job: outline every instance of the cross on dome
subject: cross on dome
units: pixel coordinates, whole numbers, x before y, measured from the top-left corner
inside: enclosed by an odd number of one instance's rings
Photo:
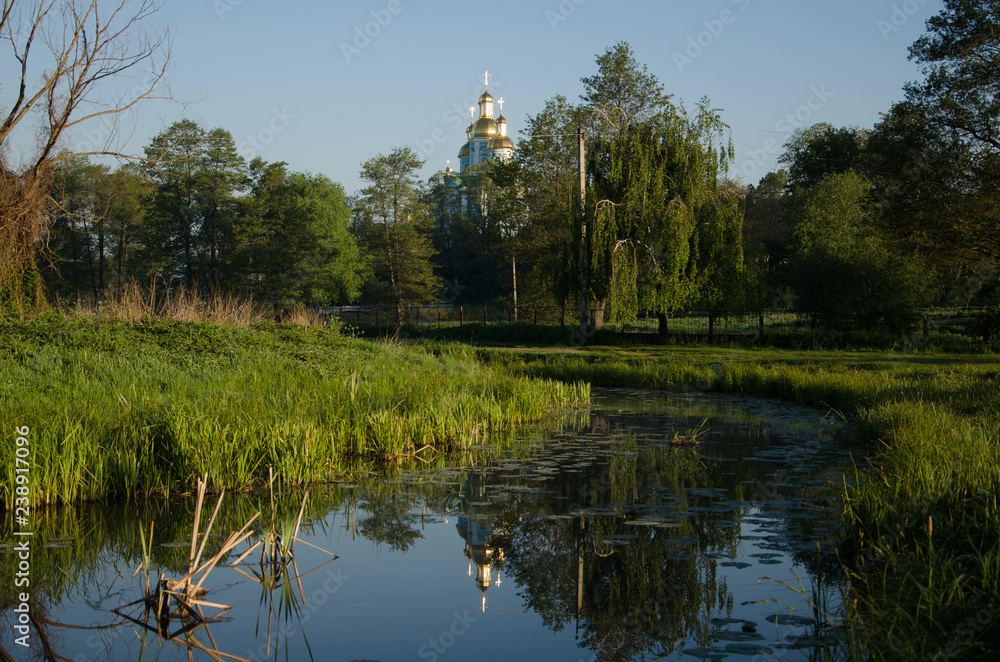
[[[487,69],[484,73],[485,88],[488,90],[488,78],[491,76],[488,74],[488,70]]]

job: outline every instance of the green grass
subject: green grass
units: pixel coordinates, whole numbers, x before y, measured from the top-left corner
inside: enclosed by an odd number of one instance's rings
[[[245,489],[259,484],[270,466],[283,486],[309,484],[338,474],[355,457],[394,461],[417,452],[432,459],[437,453],[465,450],[491,433],[540,419],[551,407],[577,404],[588,399],[588,387],[512,376],[501,369],[480,364],[469,350],[456,346],[432,351],[407,345],[364,342],[319,328],[268,324],[251,328],[203,323],[67,320],[53,316],[29,322],[0,321],[0,421],[6,441],[0,449],[4,470],[0,502],[11,509],[16,495],[15,428],[29,426],[31,505],[108,497],[133,497],[191,491],[197,478],[207,472],[211,489]]]
[[[699,347],[635,349],[606,348],[541,351],[480,350],[486,361],[525,376],[587,381],[595,385],[739,392],[831,407],[853,421],[854,439],[861,448],[856,480],[845,484],[842,495],[845,531],[841,560],[851,577],[847,618],[864,643],[855,656],[867,659],[995,659],[1000,652],[1000,364],[992,357],[861,352],[744,351]]]

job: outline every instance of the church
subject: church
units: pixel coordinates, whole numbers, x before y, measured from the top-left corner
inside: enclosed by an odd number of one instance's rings
[[[475,107],[470,107],[470,124],[466,131],[468,140],[459,152],[460,173],[464,173],[467,169],[494,159],[507,161],[513,157],[515,146],[512,140],[507,134],[507,121],[503,115],[503,98],[497,101],[499,116],[494,120],[494,100],[488,89],[488,71],[484,74],[485,90],[479,101],[479,118],[475,119]]]

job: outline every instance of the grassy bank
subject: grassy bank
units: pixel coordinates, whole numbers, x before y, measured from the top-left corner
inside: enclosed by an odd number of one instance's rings
[[[1000,365],[993,357],[920,354],[913,355],[841,352],[748,351],[685,347],[681,348],[530,351],[480,350],[488,361],[525,376],[587,381],[595,385],[739,392],[833,407],[855,422],[856,440],[874,464],[853,485],[845,485],[843,496],[846,541],[841,559],[852,575],[849,620],[867,644],[858,654],[872,659],[939,660],[996,659],[1000,651]]]
[[[15,428],[28,427],[32,504],[111,496],[129,497],[191,490],[197,477],[207,473],[211,488],[243,489],[260,483],[272,467],[281,486],[300,485],[336,475],[348,458],[395,459],[415,453],[427,458],[476,443],[489,433],[541,418],[549,408],[577,403],[588,398],[587,388],[512,376],[497,367],[483,366],[461,346],[433,352],[410,346],[366,342],[314,327],[266,324],[253,327],[166,321],[125,322],[97,319],[70,320],[54,316],[28,322],[0,321],[0,425],[6,441],[0,450],[4,470],[0,501],[9,509],[16,495]]]

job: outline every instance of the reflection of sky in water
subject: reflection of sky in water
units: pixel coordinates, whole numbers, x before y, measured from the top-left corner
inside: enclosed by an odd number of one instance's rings
[[[576,566],[611,567],[635,546],[671,564],[714,575],[713,585],[723,598],[704,598],[711,611],[696,610],[686,641],[672,641],[671,659],[697,659],[682,649],[712,659],[751,659],[750,645],[767,646],[781,659],[808,659],[808,650],[783,649],[786,635],[804,634],[808,628],[765,621],[779,613],[812,616],[804,597],[782,583],[810,592],[809,572],[803,562],[815,556],[815,536],[831,530],[820,511],[805,500],[836,474],[827,469],[845,456],[821,433],[822,443],[804,444],[818,434],[816,412],[747,399],[693,397],[680,400],[649,393],[598,391],[597,407],[584,431],[538,432],[531,453],[514,453],[472,473],[452,470],[406,473],[399,494],[378,497],[362,488],[343,491],[353,501],[314,523],[307,541],[336,553],[340,558],[301,579],[306,597],[300,616],[272,621],[271,632],[280,632],[276,659],[308,660],[306,640],[316,660],[593,660],[593,651],[579,646],[591,620],[595,632],[615,632],[587,602],[607,599],[599,587],[588,585],[581,624],[575,617]],[[220,651],[252,660],[275,659],[275,645],[266,650],[267,610],[261,610],[262,589],[232,570],[223,567],[212,572],[210,600],[232,606],[225,622],[210,626]],[[52,610],[51,620],[79,625],[104,624],[114,619],[107,609],[139,597],[127,563],[118,561],[119,580],[109,565],[100,566],[84,594]],[[140,653],[131,627],[108,631],[59,630],[53,637],[57,651],[73,660],[136,659]],[[671,472],[677,459],[686,452],[700,474],[715,482],[676,489],[654,484],[618,485],[618,473]],[[584,519],[587,530],[581,562],[576,544],[553,541],[553,555],[539,562],[517,556],[519,549],[538,551],[540,530],[571,537]],[[708,429],[697,452],[669,450],[671,436],[699,427],[706,418]],[[329,556],[300,544],[295,553],[300,574],[325,563]],[[407,485],[417,480],[450,485],[451,497],[438,499]],[[152,660],[187,659],[184,649],[158,649],[151,634]],[[631,605],[626,595],[611,606],[649,617],[657,605]],[[642,656],[616,658],[605,640],[605,659],[638,659]],[[557,608],[556,614],[532,608],[529,603]],[[544,621],[564,626],[555,633]],[[587,575],[594,586],[606,579]],[[645,650],[654,659],[659,645]],[[727,409],[728,425],[717,418]],[[734,421],[732,407],[744,407]],[[713,641],[712,632],[730,632]],[[439,485],[438,497],[450,490]]]

